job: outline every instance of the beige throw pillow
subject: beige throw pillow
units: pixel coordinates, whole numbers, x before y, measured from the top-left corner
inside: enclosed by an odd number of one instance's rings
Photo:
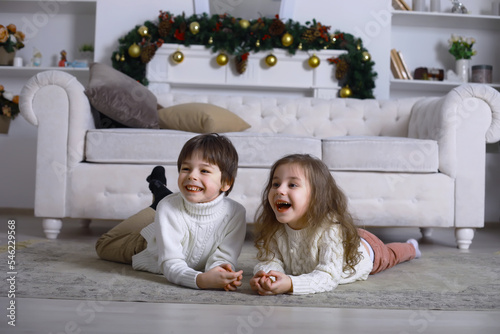
[[[211,104],[203,103],[185,103],[158,110],[159,124],[161,129],[172,129],[200,133],[239,132],[250,128],[249,124],[229,110]]]

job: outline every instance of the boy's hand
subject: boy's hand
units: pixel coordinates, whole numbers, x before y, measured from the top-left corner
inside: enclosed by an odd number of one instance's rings
[[[196,279],[196,283],[200,289],[214,289],[223,288],[227,291],[234,291],[237,287],[241,285],[243,271],[234,272],[229,264],[223,264],[223,265],[215,267],[206,272],[199,274]]]
[[[237,288],[238,287],[242,285],[242,278],[243,278],[242,274],[238,276],[237,280],[236,280],[231,283],[227,284],[224,288],[224,290],[229,291],[235,291]],[[227,271],[230,272],[234,272],[232,269],[231,265],[227,263],[220,265],[220,267],[221,267]],[[240,272],[243,273],[243,271]]]
[[[293,288],[291,278],[287,275],[283,273],[276,271],[272,270],[267,273],[263,271],[258,271],[250,281],[250,283],[252,290],[257,291],[261,295],[271,295],[288,293],[293,291]]]

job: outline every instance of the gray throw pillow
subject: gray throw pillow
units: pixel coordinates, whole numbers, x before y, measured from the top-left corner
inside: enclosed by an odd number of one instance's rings
[[[144,86],[135,80],[110,66],[99,63],[93,63],[90,68],[90,77],[89,84],[85,91],[86,96],[88,97],[91,105],[98,111],[113,120],[128,127],[139,128],[159,128],[159,121],[157,109],[157,99],[155,95]]]

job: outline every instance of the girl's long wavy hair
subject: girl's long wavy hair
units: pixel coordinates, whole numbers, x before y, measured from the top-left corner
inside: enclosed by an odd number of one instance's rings
[[[257,258],[261,261],[265,261],[274,257],[271,247],[273,237],[279,230],[282,225],[276,218],[268,198],[272,184],[275,171],[279,166],[286,164],[293,164],[303,168],[306,177],[311,187],[311,202],[306,214],[307,226],[310,230],[310,236],[318,229],[327,225],[340,224],[341,228],[344,251],[344,264],[343,271],[352,275],[355,271],[355,266],[360,260],[361,254],[357,251],[360,244],[360,238],[352,217],[348,210],[348,201],[346,196],[336,183],[333,177],[325,164],[317,158],[307,154],[293,154],[284,157],[275,162],[271,169],[268,182],[262,194],[261,203],[257,212],[254,226],[255,240],[255,245],[258,251]]]

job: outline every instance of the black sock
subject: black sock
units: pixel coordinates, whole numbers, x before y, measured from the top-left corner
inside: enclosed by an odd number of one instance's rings
[[[158,166],[153,169],[152,173],[148,176],[146,180],[147,180],[149,184],[149,188],[153,195],[153,203],[149,206],[155,210],[159,202],[165,197],[173,193],[166,187],[166,182],[165,171],[162,166]]]

